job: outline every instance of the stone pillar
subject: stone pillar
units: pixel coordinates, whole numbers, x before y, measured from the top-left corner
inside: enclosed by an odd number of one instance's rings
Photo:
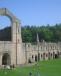
[[[12,46],[10,50],[11,50],[11,64],[16,64],[17,65],[26,63],[25,62],[25,56],[22,48],[22,44],[21,31],[20,21],[10,12],[5,8],[1,8],[0,11],[0,15],[9,17],[9,18],[11,22],[11,31],[12,37],[11,46]]]

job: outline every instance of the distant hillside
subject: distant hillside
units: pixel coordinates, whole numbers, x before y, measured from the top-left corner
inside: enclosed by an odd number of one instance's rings
[[[24,26],[20,27],[23,29],[21,29],[22,41],[25,42],[36,42],[36,36],[38,32],[40,43],[43,39],[44,40],[48,42],[56,42],[61,41],[61,24],[57,24],[53,26],[47,25],[48,26],[43,26],[37,27],[39,26],[35,27],[37,26],[28,26],[30,25],[26,26]],[[0,41],[11,41],[11,27],[7,27],[1,30],[0,31]]]
[[[0,41],[11,41],[11,27],[7,27],[1,30],[0,31]]]

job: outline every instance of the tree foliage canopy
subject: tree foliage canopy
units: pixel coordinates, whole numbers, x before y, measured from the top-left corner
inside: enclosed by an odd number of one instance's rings
[[[34,26],[32,26],[26,25],[28,26],[24,26],[20,27],[23,29],[21,29],[22,41],[25,42],[36,42],[37,40],[36,41],[37,37],[37,32],[39,36],[39,39],[40,43],[43,39],[44,40],[48,42],[56,42],[61,41],[61,24],[57,24],[53,26],[48,25],[46,26],[36,26],[38,27]],[[0,41],[10,41],[11,39],[11,27],[7,27],[5,28],[0,30]]]
[[[57,24],[53,26],[48,25],[46,26],[38,26],[40,27],[36,26],[38,27],[34,26],[23,26],[22,29],[22,36],[23,42],[36,42],[37,37],[37,33],[38,33],[40,42],[43,40],[44,40],[48,42],[56,42],[61,41],[61,24]]]

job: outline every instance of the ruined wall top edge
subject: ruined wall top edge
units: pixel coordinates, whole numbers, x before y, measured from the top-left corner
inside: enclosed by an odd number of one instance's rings
[[[0,8],[0,16],[5,16],[10,17],[8,18],[12,21],[10,22],[20,22],[18,18],[13,15],[7,8]]]

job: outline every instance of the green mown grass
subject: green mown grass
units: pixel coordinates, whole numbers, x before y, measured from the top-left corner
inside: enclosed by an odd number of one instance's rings
[[[29,67],[25,66],[27,67],[21,67],[11,70],[0,70],[0,76],[29,76],[29,72],[32,72],[32,76],[36,76],[37,73],[40,73],[40,76],[61,76],[61,59],[56,59],[58,60],[51,60],[38,62],[38,64],[33,66],[27,66]]]

